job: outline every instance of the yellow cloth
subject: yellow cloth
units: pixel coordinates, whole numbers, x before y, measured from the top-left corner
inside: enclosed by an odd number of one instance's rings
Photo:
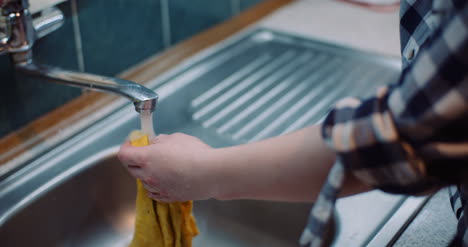
[[[168,203],[157,202],[147,196],[147,192],[140,180],[137,180],[136,216],[135,223],[135,232],[130,247],[188,247],[192,246],[192,238],[199,234],[196,224],[195,219],[192,213],[193,201]],[[149,145],[148,136],[138,131],[133,131],[130,137],[132,146],[144,146]]]

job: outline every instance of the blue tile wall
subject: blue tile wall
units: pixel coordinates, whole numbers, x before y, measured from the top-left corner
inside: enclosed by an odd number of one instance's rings
[[[175,44],[188,38],[193,35],[209,28],[227,19],[232,16],[231,4],[229,0],[169,0],[169,10],[171,33],[171,42]]]
[[[240,11],[245,10],[263,1],[264,0],[240,0]]]
[[[85,70],[89,72],[112,76],[125,69],[162,50],[163,44],[161,18],[161,8],[160,1],[154,0],[77,0],[79,15]]]
[[[13,93],[11,93],[15,88],[16,86],[14,78],[13,69],[9,60],[9,57],[5,56],[0,56],[0,83],[1,87],[0,94],[0,136],[4,135],[13,129],[14,129],[12,121],[8,121],[13,118],[16,114],[14,111],[12,103],[15,98]]]
[[[167,0],[169,9],[162,9],[161,0],[70,0],[57,6],[62,10],[65,16],[65,23],[60,29],[36,42],[34,49],[34,58],[36,62],[76,70],[83,68],[88,72],[112,76],[140,62],[146,58],[160,52],[164,49],[163,40],[170,40],[172,45],[177,43],[226,20],[234,14],[233,3],[229,0]],[[83,92],[79,89],[29,78],[15,73],[8,55],[0,56],[0,138],[22,127],[33,120],[78,96]],[[261,0],[233,0],[241,10],[247,9]],[[161,11],[168,11],[170,32],[163,31]],[[76,19],[78,25],[73,25],[72,10],[72,3],[76,4],[77,8]],[[77,48],[76,39],[81,40],[82,50]],[[83,63],[78,65],[78,57],[83,58]],[[166,33],[170,33],[170,37],[162,37]]]

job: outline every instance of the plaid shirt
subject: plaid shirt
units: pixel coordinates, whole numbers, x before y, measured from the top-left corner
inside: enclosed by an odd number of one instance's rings
[[[467,218],[464,209],[465,199],[468,194],[468,88],[468,7],[466,0],[401,0],[400,11],[400,29],[403,66],[403,70],[397,83],[381,89],[372,97],[363,100],[348,98],[341,100],[328,115],[322,129],[325,142],[337,152],[337,159],[329,174],[327,182],[323,187],[310,214],[309,221],[299,243],[304,246],[320,246],[325,225],[329,220],[346,171],[350,171],[364,183],[391,193],[417,194],[450,185],[458,185],[458,190],[451,189],[452,194],[451,201],[459,221],[457,238],[453,241],[459,245],[468,246]]]

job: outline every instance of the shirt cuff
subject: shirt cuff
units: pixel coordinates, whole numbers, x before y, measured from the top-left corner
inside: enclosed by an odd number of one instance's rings
[[[423,192],[428,188],[430,183],[426,177],[426,170],[424,164],[410,145],[400,138],[391,113],[388,108],[387,101],[389,89],[385,87],[380,89],[375,96],[363,101],[353,98],[346,98],[338,102],[335,107],[327,116],[322,127],[322,135],[328,146],[334,149],[346,170],[351,172],[364,183],[387,192],[410,194]]]

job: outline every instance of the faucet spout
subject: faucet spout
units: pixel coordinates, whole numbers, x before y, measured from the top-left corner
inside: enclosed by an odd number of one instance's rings
[[[51,82],[58,83],[81,88],[108,93],[116,94],[127,98],[133,102],[137,112],[153,112],[156,106],[158,95],[153,91],[137,83],[121,79],[108,77],[85,73],[69,71],[64,69],[31,63],[17,63],[16,68],[23,73],[32,76],[46,80]]]
[[[137,112],[153,112],[156,106],[158,95],[151,90],[137,83],[125,80],[90,74],[70,71],[58,68],[35,64],[32,58],[32,48],[36,39],[45,35],[57,29],[63,21],[63,16],[61,12],[57,10],[34,23],[28,8],[29,4],[28,0],[0,0],[0,55],[6,53],[10,53],[13,61],[17,69],[25,74],[44,79],[53,82],[98,91],[116,94],[130,99],[134,104]]]

